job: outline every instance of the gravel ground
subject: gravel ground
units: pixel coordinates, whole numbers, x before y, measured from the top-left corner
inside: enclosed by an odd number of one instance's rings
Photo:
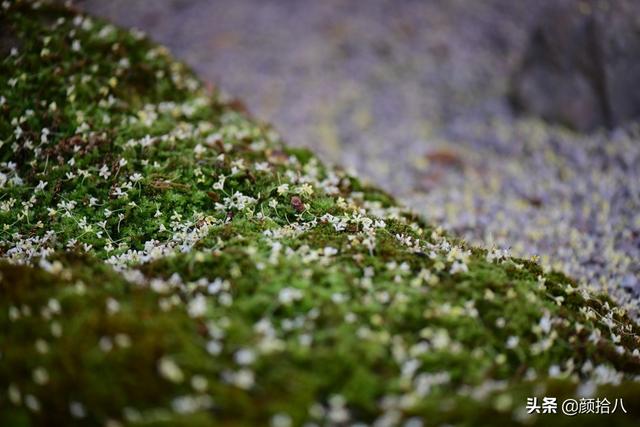
[[[168,47],[207,80],[246,102],[254,116],[274,124],[291,144],[311,148],[328,161],[342,164],[386,189],[431,220],[477,244],[510,248],[515,255],[536,256],[547,266],[563,270],[589,286],[605,290],[637,314],[640,285],[640,132],[635,128],[588,136],[575,134],[531,119],[514,118],[504,100],[510,72],[516,65],[526,42],[528,29],[547,1],[515,2],[509,0],[371,1],[324,0],[320,2],[284,0],[155,0],[90,0],[76,2],[81,8],[125,26],[140,28]]]

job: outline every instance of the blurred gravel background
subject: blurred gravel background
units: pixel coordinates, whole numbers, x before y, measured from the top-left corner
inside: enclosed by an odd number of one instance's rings
[[[584,136],[531,119],[514,118],[505,98],[511,72],[522,57],[531,27],[549,0],[525,1],[499,0],[430,0],[305,1],[283,0],[86,0],[73,2],[79,7],[124,26],[140,28],[193,67],[202,77],[245,102],[255,117],[273,123],[290,144],[312,148],[325,160],[343,165],[386,189],[427,218],[477,244],[509,248],[519,256],[538,255],[544,264],[561,270],[579,279],[583,284],[605,290],[637,314],[640,289],[640,141],[638,127]]]

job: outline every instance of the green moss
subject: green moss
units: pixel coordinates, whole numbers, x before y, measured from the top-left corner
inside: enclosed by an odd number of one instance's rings
[[[637,423],[640,366],[638,325],[605,296],[588,294],[562,273],[544,271],[537,263],[470,246],[446,235],[398,205],[387,194],[321,162],[307,150],[287,148],[268,126],[252,121],[214,92],[204,90],[189,70],[142,37],[52,5],[22,1],[9,3],[3,14],[3,41],[19,49],[0,61],[0,225],[0,425],[264,425],[275,419],[330,424],[387,419],[393,425],[417,416],[433,424],[504,425],[522,422],[544,425],[565,425],[574,418],[549,415],[523,416],[527,396],[575,397],[577,388],[597,383],[597,397],[622,398],[630,415],[618,414],[606,420],[621,425]],[[604,418],[580,416],[580,423],[595,425]]]

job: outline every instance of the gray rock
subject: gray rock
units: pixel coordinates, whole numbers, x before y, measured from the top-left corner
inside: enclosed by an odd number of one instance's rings
[[[516,110],[538,116],[548,121],[563,124],[580,131],[591,131],[601,127],[612,128],[640,118],[640,92],[636,84],[640,79],[640,2],[629,0],[561,0],[546,8],[539,18],[538,24],[534,27],[520,67],[512,78],[511,99]]]

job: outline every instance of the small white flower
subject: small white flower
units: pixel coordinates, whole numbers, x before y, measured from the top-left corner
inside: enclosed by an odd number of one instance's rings
[[[273,416],[270,421],[271,427],[289,427],[292,425],[292,421],[290,416],[286,414],[282,413],[278,413]]]
[[[41,407],[40,403],[36,397],[30,394],[29,394],[25,396],[25,405],[33,412],[39,412]]]
[[[336,304],[341,304],[345,302],[346,301],[346,297],[344,294],[340,293],[336,292],[338,293],[333,293],[331,296],[331,300]]]
[[[450,271],[450,274],[463,273],[464,273],[468,272],[468,268],[466,264],[464,262],[456,261],[452,264]]]
[[[269,170],[269,164],[266,162],[259,162],[255,164],[255,170],[260,172]]]
[[[48,183],[43,181],[39,181],[38,185],[37,185],[35,190],[36,192],[43,191],[45,187],[46,187]]]
[[[206,312],[207,307],[207,303],[206,298],[202,295],[198,295],[188,303],[188,312],[189,316],[194,317],[199,317],[203,316]]]
[[[286,287],[281,289],[278,295],[279,302],[285,305],[289,305],[295,301],[302,299],[303,295],[301,291],[295,288]]]
[[[48,383],[49,381],[49,375],[47,371],[47,370],[42,367],[37,367],[33,372],[32,376],[35,383],[39,385],[44,385]]]
[[[79,402],[75,401],[71,401],[69,406],[69,410],[71,414],[74,418],[84,418],[86,415],[86,410],[83,404]]]
[[[161,376],[167,380],[174,383],[181,383],[184,379],[184,375],[182,371],[178,365],[170,358],[165,356],[160,359],[158,363],[158,370]]]
[[[243,389],[247,389],[251,388],[254,384],[254,373],[247,369],[241,369],[234,375],[233,382],[236,386]]]
[[[235,362],[240,365],[248,365],[252,364],[255,360],[255,354],[252,350],[248,349],[240,349],[235,353],[234,358]]]
[[[221,174],[218,178],[218,180],[217,182],[213,184],[213,189],[218,190],[222,190],[224,187],[224,185],[226,178],[225,176]]]
[[[108,337],[104,336],[100,338],[99,343],[98,343],[101,350],[106,353],[112,350],[113,349],[113,345],[112,340]]]
[[[118,301],[113,298],[108,298],[106,302],[106,307],[107,311],[109,314],[113,314],[117,313],[120,309],[120,305]]]
[[[9,400],[15,405],[19,405],[21,402],[22,398],[21,393],[18,387],[14,384],[10,384],[8,390]]]
[[[111,174],[111,173],[106,165],[103,165],[99,171],[99,176],[103,178],[104,179],[108,179]]]
[[[212,282],[208,284],[207,289],[208,293],[212,295],[218,294],[222,289],[223,285],[223,281],[221,279],[217,278]]]
[[[549,315],[549,313],[545,313],[545,315],[541,318],[539,322],[539,326],[544,333],[547,334],[549,333],[552,325],[551,319]]]
[[[209,354],[214,355],[214,356],[219,354],[222,350],[222,346],[218,341],[212,340],[207,343],[206,349]]]
[[[306,197],[311,196],[314,192],[314,190],[312,186],[308,183],[304,183],[303,185],[298,188],[297,192],[301,195]]]
[[[206,378],[200,375],[194,375],[191,379],[191,384],[192,388],[198,392],[202,393],[206,392],[206,391],[208,387],[208,382]]]
[[[335,248],[331,247],[328,246],[323,249],[323,255],[327,257],[329,257],[337,254],[338,252],[339,251]]]

